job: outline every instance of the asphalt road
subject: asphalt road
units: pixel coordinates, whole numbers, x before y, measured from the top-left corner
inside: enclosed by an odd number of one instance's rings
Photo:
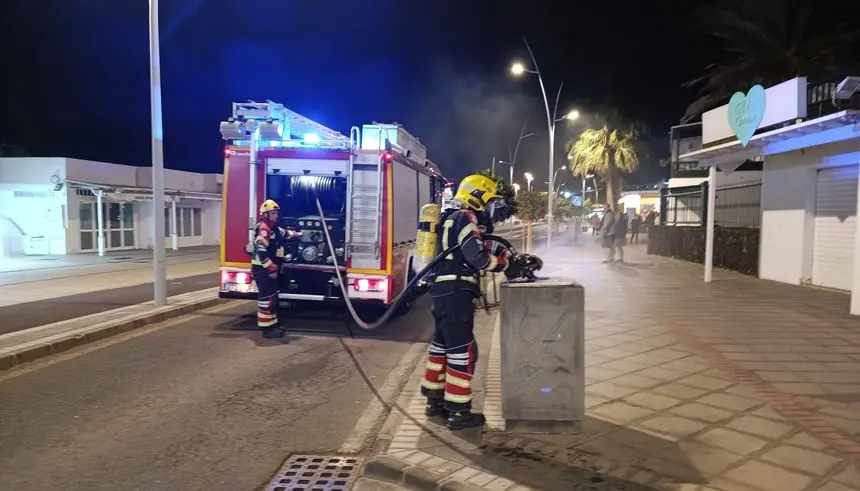
[[[0,307],[0,335],[74,318],[145,302],[152,300],[153,292],[153,283],[56,298]],[[170,296],[219,286],[219,277],[217,273],[208,274],[168,280],[168,295]]]
[[[234,302],[87,346],[0,374],[0,490],[28,491],[60,488],[71,491],[160,490],[252,491],[269,482],[289,453],[337,453],[370,402],[371,393],[343,344],[350,347],[375,387],[381,387],[405,354],[412,358],[413,341],[426,341],[432,330],[426,297],[412,311],[381,332],[353,339],[326,335],[290,335],[287,341],[261,339],[259,332],[240,330],[253,325],[253,302]],[[336,330],[345,325],[343,314],[325,312],[298,312],[290,323],[311,330]]]

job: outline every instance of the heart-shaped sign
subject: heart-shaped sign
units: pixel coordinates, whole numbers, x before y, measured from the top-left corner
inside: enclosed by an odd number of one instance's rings
[[[744,148],[749,142],[762,121],[765,113],[766,101],[766,92],[764,87],[760,85],[755,85],[745,94],[742,92],[737,92],[731,97],[728,107],[728,112],[729,126]]]

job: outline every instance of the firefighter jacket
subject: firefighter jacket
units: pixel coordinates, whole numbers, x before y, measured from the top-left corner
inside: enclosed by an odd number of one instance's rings
[[[271,273],[277,272],[285,254],[284,246],[284,242],[286,235],[286,231],[267,220],[262,218],[257,224],[255,230],[254,248],[251,261],[252,267],[262,268]]]
[[[470,290],[476,297],[480,295],[479,273],[484,271],[489,272],[502,272],[508,268],[507,258],[492,254],[484,242],[478,227],[478,219],[472,211],[465,209],[454,209],[444,212],[441,218],[441,232],[439,236],[439,248],[440,254],[456,244],[461,247],[445,257],[434,270],[432,296],[441,296],[460,290]]]

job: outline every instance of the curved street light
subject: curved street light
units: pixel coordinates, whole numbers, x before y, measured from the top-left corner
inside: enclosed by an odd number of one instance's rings
[[[563,82],[559,87],[556,98],[554,107],[551,114],[546,91],[539,68],[534,55],[525,38],[523,40],[529,53],[534,69],[532,70],[528,68],[521,62],[514,62],[511,66],[511,73],[515,76],[523,76],[525,73],[537,75],[545,105],[549,137],[549,169],[548,174],[550,178],[548,185],[547,243],[547,247],[551,249],[552,243],[552,228],[553,216],[552,212],[553,200],[554,178],[554,147],[555,125],[558,122],[566,119],[573,120],[577,119],[579,115],[578,111],[572,110],[566,114],[561,118],[557,118],[557,114],[558,104],[563,86]]]

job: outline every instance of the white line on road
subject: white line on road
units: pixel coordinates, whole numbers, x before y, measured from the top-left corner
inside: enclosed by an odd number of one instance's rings
[[[352,454],[360,452],[376,427],[383,422],[388,409],[373,395],[369,403],[350,434],[338,450],[342,453]],[[416,363],[426,351],[427,343],[414,343],[409,348],[378,391],[382,398],[388,404],[396,400],[397,395],[413,371]]]
[[[215,314],[236,307],[240,301],[229,301],[224,304],[215,306],[193,314],[178,317],[144,328],[139,329],[76,349],[13,368],[5,373],[0,374],[0,383],[64,361],[68,361],[99,350],[182,323],[192,321],[205,316]]]

